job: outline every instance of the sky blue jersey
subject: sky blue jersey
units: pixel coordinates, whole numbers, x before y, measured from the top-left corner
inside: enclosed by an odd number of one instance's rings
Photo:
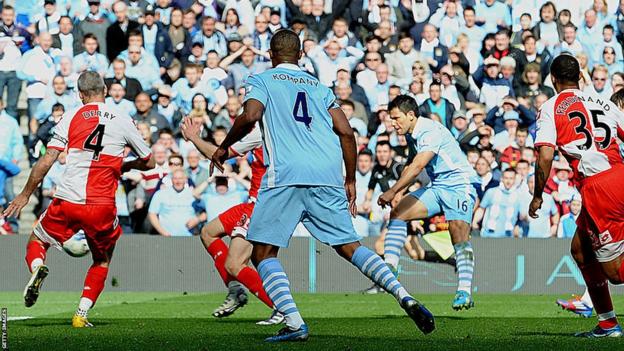
[[[333,124],[329,109],[338,108],[334,94],[329,88],[320,84],[319,80],[291,64],[281,64],[274,68],[250,77],[247,81],[245,101],[254,99],[264,104],[264,114],[260,125],[264,144],[264,160],[267,171],[263,179],[261,188],[270,188],[293,185],[343,186],[342,160],[342,151],[338,137],[333,130]]]
[[[448,129],[441,124],[428,118],[419,117],[412,134],[406,134],[406,138],[409,146],[410,160],[414,158],[417,153],[428,151],[432,151],[435,155],[425,168],[433,186],[455,186],[475,183],[480,185],[480,181],[475,171],[469,164],[465,155],[461,150],[459,145]]]

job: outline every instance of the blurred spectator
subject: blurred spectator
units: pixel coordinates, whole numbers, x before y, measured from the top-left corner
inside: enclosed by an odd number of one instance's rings
[[[100,0],[88,0],[89,10],[86,16],[86,18],[77,25],[78,33],[91,33],[96,36],[99,46],[99,53],[107,55],[108,60],[110,61],[114,59],[118,53],[117,50],[117,46],[115,46],[115,51],[109,54],[107,43],[109,42],[108,35],[108,29],[111,24],[107,17],[106,18],[105,10],[100,7]],[[121,5],[120,4],[124,1],[119,1],[113,4],[113,10]],[[118,26],[117,29],[127,28],[122,33],[132,28]],[[119,31],[117,30],[109,32],[119,36]],[[124,19],[124,15],[119,12],[119,16],[115,14],[119,20],[120,15]],[[131,23],[126,22],[126,26],[132,27]],[[123,44],[127,41],[124,40],[118,44]]]
[[[98,53],[98,43],[97,38],[94,34],[88,33],[82,38],[82,44],[84,48],[84,51],[73,58],[73,65],[77,73],[81,73],[85,71],[94,71],[98,73],[102,76],[104,76],[107,70],[109,63],[105,55]]]
[[[411,68],[416,61],[423,61],[423,59],[419,52],[414,49],[414,42],[412,37],[407,32],[402,32],[399,36],[399,43],[398,50],[385,56],[389,72],[395,83],[406,89],[412,80],[412,72]]]
[[[26,27],[23,23],[16,23],[16,13],[14,8],[10,5],[4,4],[1,14],[2,25],[0,28],[0,36],[10,38],[20,50],[23,53],[31,49],[31,35]]]
[[[230,185],[227,176],[221,176],[223,175],[214,177],[214,183],[207,181],[198,185],[194,192],[195,196],[200,199],[205,211],[206,220],[210,221],[226,210],[244,201],[246,195],[242,192],[236,191],[235,187]]]
[[[0,102],[0,124],[3,128],[0,128],[0,159],[10,161],[16,165],[23,159],[24,141],[20,131],[19,126],[15,118],[8,115],[1,100]],[[14,197],[13,182],[11,178],[8,178],[5,182],[3,193],[0,193],[0,197],[4,196],[4,197],[8,202],[12,201]]]
[[[481,201],[486,192],[490,189],[497,188],[500,184],[498,180],[494,179],[491,171],[491,167],[489,162],[483,157],[479,157],[476,163],[475,169],[477,174],[481,179],[480,186],[476,187],[478,198]]]
[[[184,70],[184,78],[178,79],[172,88],[176,93],[175,102],[177,106],[179,106],[184,114],[188,114],[192,110],[193,98],[198,94],[208,94],[204,85],[200,80],[200,76],[202,72],[202,67],[197,64],[187,64]],[[208,95],[209,102],[215,103],[217,98],[213,95]]]
[[[173,61],[173,46],[168,33],[162,23],[156,21],[156,14],[154,6],[148,5],[145,11],[144,20],[144,24],[140,27],[143,40],[143,46],[146,52],[154,56],[158,63],[160,74],[161,76],[165,74],[168,68],[172,67]]]
[[[477,25],[476,20],[476,15],[474,7],[466,6],[463,11],[464,24],[461,28],[461,33],[465,33],[469,39],[470,47],[476,51],[480,51],[481,49],[482,42],[487,32],[481,26]]]
[[[117,20],[106,29],[106,50],[109,61],[114,60],[120,53],[128,48],[128,33],[140,27],[139,23],[128,18],[128,6],[124,1],[118,0],[113,4],[112,9]]]
[[[134,116],[136,113],[135,104],[131,101],[125,98],[126,94],[125,89],[121,83],[117,82],[114,82],[109,85],[108,92],[109,97],[106,98],[106,103],[108,104],[117,106],[121,110],[129,114],[127,115]]]
[[[148,58],[150,54],[146,52],[138,45],[133,45],[128,47],[128,57],[124,60],[126,64],[126,68],[125,73],[128,77],[137,79],[140,83],[143,90],[148,91],[159,87],[162,83],[160,78],[158,66],[153,65],[151,59]],[[109,72],[108,77],[114,76]],[[146,58],[143,54],[148,55]]]
[[[50,33],[41,33],[38,38],[40,44],[33,49],[24,54],[21,60],[17,73],[17,77],[27,82],[26,90],[28,106],[28,113],[29,119],[35,117],[38,106],[46,96],[47,86],[52,80],[56,74],[53,60],[50,54],[52,39]],[[35,132],[32,128],[30,132]]]
[[[482,68],[478,69],[473,76],[474,81],[480,89],[479,101],[485,104],[488,110],[493,108],[499,104],[505,96],[513,96],[514,92],[510,81],[503,77],[500,71],[500,61],[493,57],[488,57],[484,62]]]
[[[269,68],[269,64],[264,62],[256,62],[255,58],[257,54],[260,54],[256,48],[252,46],[243,45],[240,49],[220,61],[220,67],[226,70],[230,79],[230,84],[226,87],[232,88],[236,91],[244,86],[248,77],[254,74],[258,74],[263,72]]]
[[[23,56],[10,38],[0,37],[0,97],[4,94],[5,86],[7,96],[6,113],[18,120],[17,104],[19,96],[22,89],[22,82],[17,76],[16,71]],[[3,8],[2,14],[6,13]],[[2,33],[0,30],[0,36]]]
[[[389,79],[389,75],[388,66],[385,64],[380,64],[377,68],[375,72],[376,76],[376,80],[373,86],[366,90],[368,102],[372,112],[376,112],[380,109],[385,109],[389,102],[389,98],[388,91],[390,87],[391,83]]]
[[[208,170],[200,166],[200,155],[199,151],[195,150],[190,150],[187,155],[187,164],[186,173],[188,178],[196,185],[200,184],[208,180],[210,177]]]
[[[114,59],[111,65],[113,72],[113,77],[105,78],[105,82],[109,91],[112,83],[119,83],[124,87],[125,91],[125,98],[131,101],[134,101],[135,97],[143,90],[140,83],[137,79],[128,77],[125,74],[126,64],[124,60],[120,59]]]
[[[505,128],[505,124],[504,113],[513,111],[517,112],[519,126],[528,127],[532,125],[535,122],[536,116],[534,112],[528,109],[523,105],[518,103],[518,101],[509,96],[503,97],[499,105],[490,109],[486,116],[485,123],[493,128],[496,133],[502,132]],[[515,120],[516,114],[510,114],[507,116],[513,116]]]
[[[42,182],[42,198],[43,200],[41,206],[44,209],[48,207],[54,197],[55,193],[57,189],[57,185],[62,181],[63,175],[66,169],[66,160],[67,156],[66,152],[60,153],[58,158],[44,178]]]
[[[152,133],[152,141],[156,140],[158,133],[158,131],[163,129],[168,128],[169,124],[165,118],[155,110],[153,108],[153,103],[148,94],[143,92],[138,94],[135,100],[136,113],[132,117],[137,123],[142,122],[146,122],[150,125],[150,129]]]
[[[515,229],[517,223],[520,218],[521,210],[521,203],[520,194],[514,187],[516,172],[511,168],[503,171],[502,181],[499,187],[487,190],[475,213],[472,225],[474,229],[479,229],[479,223],[483,218],[483,223],[481,227],[481,237],[508,237],[517,236]]]
[[[476,9],[477,24],[482,24],[485,30],[490,33],[495,32],[499,28],[507,28],[512,25],[512,21],[509,9],[506,3],[499,2],[495,0],[485,0],[477,4]]]
[[[80,102],[74,93],[67,90],[67,85],[64,78],[60,76],[57,76],[52,79],[52,89],[48,89],[46,96],[38,106],[33,117],[35,118],[36,122],[41,123],[51,115],[53,105],[59,103],[63,105],[66,111],[76,108],[81,105]]]
[[[515,91],[516,97],[526,99],[530,105],[533,105],[534,100],[537,95],[544,94],[549,98],[554,96],[554,91],[552,88],[544,86],[542,83],[541,69],[537,63],[530,63],[526,65],[520,81]]]
[[[528,210],[534,191],[535,175],[530,175],[527,180],[528,187],[528,191],[521,191],[522,197],[522,210],[525,224],[523,226],[523,236],[531,238],[543,238],[556,237],[559,221],[559,212],[554,200],[549,194],[543,194],[543,202],[541,207],[537,212],[539,218],[532,218],[528,216]]]
[[[553,163],[554,174],[547,181],[545,187],[545,193],[551,194],[557,205],[561,214],[567,214],[570,210],[570,202],[577,190],[575,189],[574,184],[570,179],[570,173],[572,170],[566,161],[558,161]]]
[[[597,65],[592,69],[591,76],[591,84],[586,86],[585,90],[586,92],[596,94],[603,97],[606,100],[608,100],[612,94],[612,90],[610,84],[608,84],[608,77],[609,73],[607,67],[603,65]]]
[[[364,52],[356,47],[350,46],[343,46],[340,42],[335,39],[326,41],[323,45],[315,45],[307,54],[314,65],[320,81],[323,85],[330,86],[336,78],[338,67],[347,66],[351,71],[360,59],[364,56]],[[339,56],[342,50],[346,51],[346,56]]]
[[[190,54],[192,39],[191,35],[186,28],[183,27],[183,11],[179,8],[173,8],[170,13],[170,22],[167,28],[167,32],[171,40],[173,50],[173,54],[177,59],[181,61]]]
[[[570,203],[570,212],[567,214],[562,216],[557,229],[557,238],[572,238],[576,232],[577,226],[576,221],[581,211],[582,205],[582,201],[580,196],[577,192],[572,199]]]
[[[72,58],[82,52],[81,34],[78,31],[73,25],[72,19],[67,16],[61,16],[59,22],[59,32],[52,35],[52,47],[60,51],[60,55]]]
[[[199,32],[192,38],[193,42],[201,42],[203,45],[203,54],[207,54],[209,51],[214,50],[218,53],[220,57],[225,57],[227,54],[227,42],[226,38],[223,33],[216,29],[216,22],[215,18],[211,17],[203,17],[201,23],[201,32]]]
[[[455,111],[454,105],[449,101],[441,96],[442,90],[440,81],[433,81],[429,87],[429,97],[419,108],[419,115],[429,118],[431,114],[437,114],[440,118],[442,122],[441,123],[450,129],[452,124],[452,118]]]
[[[416,43],[415,49],[420,52],[424,59],[429,65],[431,70],[435,73],[439,72],[440,68],[446,64],[448,60],[448,51],[447,47],[441,44],[438,38],[438,31],[436,27],[430,24],[424,25],[422,36],[422,40],[420,43]]]
[[[7,180],[15,176],[20,173],[20,168],[10,160],[0,159],[0,209],[3,210],[7,202],[7,201],[4,195],[5,193],[5,184],[7,184]],[[0,236],[1,235],[13,234],[13,229],[10,225],[4,218],[0,210]],[[12,185],[12,181],[8,183]]]
[[[201,222],[196,216],[192,205],[194,200],[192,192],[186,185],[187,181],[187,176],[181,168],[172,173],[172,186],[158,191],[154,194],[149,207],[149,219],[151,224],[159,235],[168,237],[171,236],[189,236],[193,235],[192,230]]]
[[[34,18],[36,30],[37,33],[49,33],[50,35],[59,34],[59,26],[60,14],[57,10],[56,5],[56,0],[44,0],[43,13],[38,15]]]
[[[158,96],[156,108],[156,112],[163,116],[167,121],[170,129],[177,135],[179,131],[179,127],[183,117],[178,107],[172,100],[174,97],[174,93],[171,87],[167,85],[163,85],[158,90]]]

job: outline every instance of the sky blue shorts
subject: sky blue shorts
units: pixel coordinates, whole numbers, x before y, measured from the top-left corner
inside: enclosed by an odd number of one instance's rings
[[[360,237],[355,232],[349,211],[344,188],[340,187],[320,186],[285,186],[260,190],[249,226],[247,239],[252,242],[262,243],[280,247],[288,247],[289,241],[298,223],[302,222],[308,231],[318,240],[328,245],[333,246],[359,241]]]
[[[471,225],[475,203],[477,196],[475,188],[469,184],[465,185],[456,185],[452,186],[436,185],[431,187],[421,188],[409,194],[410,195],[417,198],[424,203],[427,208],[429,217],[442,213],[444,213],[446,221],[455,220],[462,220]]]

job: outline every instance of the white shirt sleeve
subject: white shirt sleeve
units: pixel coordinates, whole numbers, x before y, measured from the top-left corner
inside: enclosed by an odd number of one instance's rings
[[[535,146],[538,147],[543,145],[547,145],[556,148],[557,136],[557,132],[552,109],[545,106],[538,112],[536,124],[537,124]]]
[[[242,139],[231,146],[230,149],[237,155],[241,156],[250,151],[262,146],[262,134],[258,124],[256,124],[251,132]]]

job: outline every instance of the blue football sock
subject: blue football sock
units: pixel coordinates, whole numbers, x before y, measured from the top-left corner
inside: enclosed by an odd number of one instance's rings
[[[464,291],[471,295],[471,289],[473,277],[474,265],[474,256],[472,247],[471,242],[467,241],[465,242],[458,243],[454,245],[456,260],[456,264],[458,275],[458,284],[457,291]]]
[[[257,268],[263,282],[263,286],[270,299],[272,300],[277,310],[285,316],[287,326],[294,330],[299,329],[304,323],[291,294],[289,283],[288,279],[278,259],[276,258],[268,258],[260,262]]]
[[[395,296],[398,301],[402,303],[405,298],[412,298],[402,285],[401,285],[392,272],[380,257],[369,249],[361,245],[353,254],[351,261],[363,273],[378,285],[388,292]]]
[[[407,225],[405,221],[397,219],[391,219],[388,226],[388,230],[385,236],[384,245],[384,261],[387,263],[397,270],[401,252],[407,239]]]

